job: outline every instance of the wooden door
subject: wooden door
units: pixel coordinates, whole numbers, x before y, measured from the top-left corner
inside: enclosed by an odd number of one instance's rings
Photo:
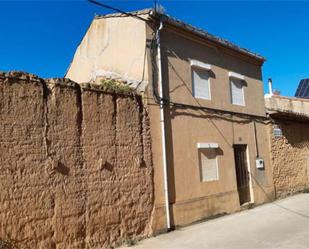
[[[247,145],[234,145],[234,149],[235,165],[236,169],[237,185],[239,195],[240,205],[250,202],[251,198],[250,197],[250,184],[249,186],[250,177],[248,169],[247,158],[247,152],[246,154],[247,149]]]

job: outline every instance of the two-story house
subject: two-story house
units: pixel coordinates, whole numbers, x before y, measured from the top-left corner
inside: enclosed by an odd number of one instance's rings
[[[88,30],[77,49],[66,76],[77,82],[97,81],[102,77],[117,77],[125,80],[144,94],[145,103],[149,113],[151,129],[155,192],[154,209],[152,227],[155,232],[175,226],[185,225],[206,218],[236,211],[251,204],[260,204],[273,198],[273,184],[269,153],[269,142],[263,92],[262,73],[263,57],[164,14],[157,13],[150,9],[132,12],[130,17],[124,14],[113,14],[95,17]]]

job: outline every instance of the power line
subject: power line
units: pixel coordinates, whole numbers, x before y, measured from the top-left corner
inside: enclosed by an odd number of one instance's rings
[[[125,15],[128,16],[141,20],[147,22],[148,20],[139,16],[122,10],[108,5],[102,3],[94,0],[89,0],[87,1],[91,3],[107,9],[110,9],[114,11]]]
[[[156,103],[159,104],[161,100],[163,100],[163,104],[168,106],[177,107],[175,108],[191,109],[200,110],[223,115],[224,114],[236,116],[245,120],[248,120],[249,122],[254,121],[261,123],[267,124],[270,122],[268,117],[253,114],[241,113],[233,111],[226,110],[213,108],[209,107],[203,106],[195,100],[197,103],[197,105],[193,105],[189,104],[174,102],[167,98],[161,97],[159,95],[154,84],[155,81],[156,83],[158,71],[157,69],[156,54],[156,46],[157,46],[155,37],[154,39],[153,37],[150,47],[151,55],[151,61],[153,70],[152,71],[152,77],[153,87],[152,94],[153,92],[153,97]]]
[[[223,110],[212,108],[206,107],[199,105],[198,106],[194,105],[190,105],[181,103],[173,102],[169,100],[165,99],[162,98],[165,105],[171,105],[177,107],[196,109],[205,110],[218,113],[221,114],[227,114],[239,116],[246,119],[257,120],[261,119],[264,120],[268,120],[268,118],[261,116],[249,114],[240,113],[231,111]],[[94,0],[88,0],[89,2],[105,8],[110,9],[117,12],[125,15],[131,17],[147,22],[150,21],[146,19],[134,14],[119,9],[102,3]],[[156,102],[158,102],[160,98],[157,93],[153,87],[153,91]],[[155,74],[156,68],[153,64],[154,68],[153,73],[153,78],[155,78]],[[155,8],[157,5],[157,0],[155,0]],[[154,39],[153,38],[152,43],[156,40]],[[153,46],[152,44],[152,49],[150,50],[153,50]]]
[[[268,118],[261,116],[246,114],[245,114],[229,111],[210,108],[205,107],[198,105],[200,106],[189,105],[181,103],[177,103],[169,101],[170,100],[163,99],[164,104],[172,105],[172,106],[205,110],[217,113],[234,115],[239,116],[243,118],[248,118],[252,121],[256,121],[260,119],[264,121]],[[147,22],[148,20],[141,17],[128,12],[123,11],[117,8],[98,2],[94,0],[88,0],[89,2],[105,8],[110,9],[112,10],[134,18]],[[301,216],[305,218],[309,218],[309,216],[291,209],[285,207],[274,202],[270,202],[273,204],[279,207],[295,214]],[[155,70],[153,70],[153,78],[157,77],[156,76],[156,64],[154,65],[155,58],[153,51],[153,47],[155,40],[153,37],[150,48],[152,52],[152,63]],[[268,200],[272,201],[272,199],[251,172],[250,174],[251,176],[255,181],[258,187],[261,188]],[[157,102],[160,98],[154,87],[153,88],[153,92],[154,98]],[[154,0],[155,10],[156,13],[157,11],[157,0]],[[254,127],[256,131],[256,129],[255,122],[254,123]],[[143,79],[144,77],[144,69],[143,71]],[[146,47],[145,49],[145,56],[146,54]],[[144,62],[144,66],[145,68],[145,64]]]

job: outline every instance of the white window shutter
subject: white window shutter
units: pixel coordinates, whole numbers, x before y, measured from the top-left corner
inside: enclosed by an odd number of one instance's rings
[[[231,88],[231,92],[232,104],[239,105],[245,106],[244,97],[244,91],[243,86],[244,88],[244,83],[240,80],[235,78],[231,78],[230,81]]]
[[[201,152],[201,165],[202,181],[211,181],[218,180],[219,178],[218,170],[217,159],[216,149],[206,149],[202,151]]]
[[[211,98],[210,93],[209,78],[209,74],[207,70],[202,69],[195,67],[192,68],[193,86],[193,96],[196,98],[206,99],[210,100]]]

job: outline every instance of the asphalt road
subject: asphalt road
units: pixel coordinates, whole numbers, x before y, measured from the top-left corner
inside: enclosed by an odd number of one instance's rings
[[[309,194],[300,194],[282,200],[260,206],[255,208],[201,223],[183,228],[179,230],[141,241],[137,245],[123,248],[138,249],[243,249],[259,249],[263,248],[290,249],[309,249]]]

